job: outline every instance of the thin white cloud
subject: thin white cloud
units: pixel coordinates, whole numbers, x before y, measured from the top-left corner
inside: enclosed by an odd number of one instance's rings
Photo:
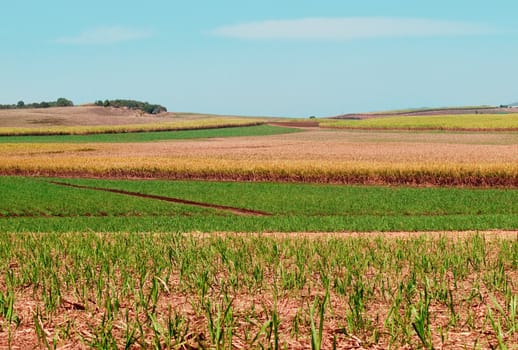
[[[391,37],[423,37],[476,35],[497,33],[496,29],[488,25],[478,23],[413,18],[369,17],[347,17],[345,18],[308,18],[289,20],[270,20],[244,23],[220,27],[213,30],[211,34],[219,36],[243,39],[288,39],[303,40],[307,39],[344,40]]]
[[[115,26],[111,26],[109,27],[99,27],[83,31],[83,32],[75,36],[67,36],[56,39],[56,42],[62,44],[71,44],[75,45],[88,44],[111,44],[144,39],[153,35],[152,31],[145,29],[139,29]]]

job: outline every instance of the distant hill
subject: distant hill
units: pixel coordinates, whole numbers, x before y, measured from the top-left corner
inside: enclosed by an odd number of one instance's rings
[[[23,100],[19,101],[15,104],[0,104],[0,109],[37,109],[41,108],[62,107],[71,107],[75,105],[72,101],[62,97],[61,97],[54,101],[45,101],[39,102],[25,103]]]
[[[158,115],[141,114],[140,111],[134,110],[127,108],[109,108],[91,105],[81,105],[83,106],[65,107],[52,107],[46,108],[0,109],[0,125],[2,128],[9,127],[34,128],[46,127],[77,126],[95,126],[136,124],[151,123],[162,123],[166,121],[172,121],[176,115],[172,113],[162,113]]]
[[[498,107],[492,106],[477,106],[455,107],[431,108],[411,109],[379,112],[357,113],[346,114],[330,117],[334,119],[363,119],[394,116],[422,116],[445,115],[481,114],[501,114],[516,113],[516,107],[518,107],[518,102],[510,105],[502,105]]]

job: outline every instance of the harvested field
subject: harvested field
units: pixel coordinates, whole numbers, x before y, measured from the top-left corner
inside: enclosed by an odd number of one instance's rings
[[[109,108],[90,106],[82,106],[78,107],[66,107],[42,109],[26,109],[0,110],[0,136],[27,135],[75,135],[107,133],[120,133],[150,131],[183,130],[252,125],[262,124],[265,120],[261,118],[249,118],[230,116],[218,116],[207,114],[175,113],[163,113],[157,116],[153,116],[122,108]]]
[[[84,144],[80,147],[63,144],[0,144],[0,173],[14,175],[83,176],[126,177],[277,181],[391,184],[478,186],[518,186],[518,133],[493,134],[489,133],[438,133],[370,132],[335,130],[325,131],[312,130],[299,133],[271,136],[158,142],[154,143]]]
[[[97,126],[116,125],[139,124],[160,123],[166,121],[178,121],[193,120],[211,118],[235,118],[239,116],[231,116],[207,114],[174,112],[163,113],[156,115],[143,114],[139,111],[122,108],[118,108],[93,106],[76,106],[74,107],[61,107],[30,109],[20,109],[0,110],[0,126],[7,128],[38,128],[42,126]]]
[[[484,348],[511,348],[518,343],[517,315],[518,243],[515,232],[448,233],[398,233],[391,237],[380,234],[332,234],[307,233],[300,235],[184,234],[108,234],[84,233],[62,234],[0,234],[0,282],[3,305],[0,332],[0,346],[21,349],[51,346],[77,348],[265,348],[278,346],[293,349],[309,349],[313,343],[324,349],[442,348],[447,349]]]
[[[0,110],[0,125],[5,128],[9,127],[26,128],[39,128],[43,126],[92,126],[115,125],[133,124],[154,123],[159,123],[171,118],[175,115],[171,113],[164,113],[158,116],[146,115],[128,109],[118,108],[109,108],[94,106],[78,106],[74,107],[61,107],[30,109],[22,109]]]

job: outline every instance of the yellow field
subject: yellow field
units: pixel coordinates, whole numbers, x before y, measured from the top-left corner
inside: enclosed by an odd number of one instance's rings
[[[344,128],[361,128],[384,129],[421,129],[444,130],[518,130],[518,114],[464,114],[462,115],[444,115],[422,116],[388,116],[358,120],[336,120],[329,119],[323,121],[319,124],[323,127]]]

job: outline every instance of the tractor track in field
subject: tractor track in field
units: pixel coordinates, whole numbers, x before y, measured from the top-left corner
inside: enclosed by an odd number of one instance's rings
[[[84,189],[108,192],[113,193],[120,194],[142,198],[152,199],[174,203],[188,205],[205,208],[222,210],[233,213],[233,214],[251,216],[272,216],[272,214],[267,212],[221,205],[187,200],[177,198],[155,195],[147,194],[136,192],[115,189],[98,187],[72,184],[68,183],[53,181],[49,181],[50,184],[80,189]]]

